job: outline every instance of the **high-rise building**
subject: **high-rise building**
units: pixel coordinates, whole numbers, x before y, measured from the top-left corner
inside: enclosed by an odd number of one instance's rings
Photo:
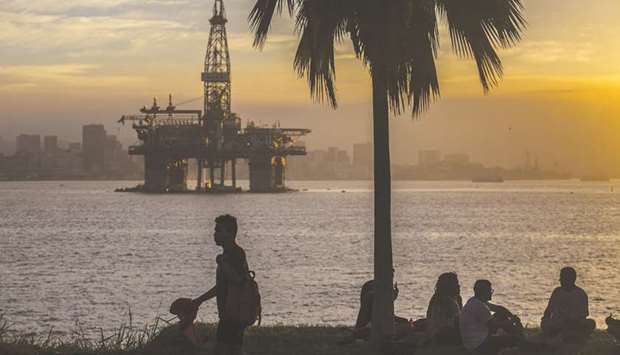
[[[327,154],[325,160],[328,162],[336,162],[338,157],[338,153],[339,149],[336,147],[328,147],[327,152]]]
[[[324,158],[326,162],[331,163],[346,164],[350,164],[350,162],[348,154],[346,150],[340,150],[339,148],[335,147],[328,147],[326,154]]]
[[[81,153],[82,148],[82,144],[79,142],[70,142],[69,144],[68,142],[68,146],[67,150],[70,152],[75,153]]]
[[[351,163],[348,152],[345,150],[339,150],[337,153],[337,162],[341,164],[348,165],[352,164]]]
[[[453,154],[446,154],[444,158],[445,162],[451,165],[458,165],[462,166],[467,165],[470,163],[470,158],[468,154],[460,153],[457,153]]]
[[[373,161],[373,149],[371,143],[364,143],[360,144],[353,144],[353,171],[355,178],[362,179],[368,179],[372,177]]]
[[[0,154],[5,155],[9,155],[8,150],[8,142],[6,142],[1,136],[0,138]]]
[[[105,129],[103,125],[92,124],[83,126],[82,145],[83,166],[86,172],[103,172],[105,165],[105,153],[106,137],[107,137]]]
[[[112,135],[107,135],[106,138],[104,152],[104,166],[106,171],[114,170],[119,168],[119,162],[127,160],[128,155],[122,149],[122,144],[118,140],[116,136]]]
[[[371,167],[372,163],[372,153],[373,155],[372,145],[369,143],[365,143],[361,144],[353,144],[353,166],[356,168],[367,167]]]
[[[418,164],[423,167],[435,166],[439,164],[441,161],[441,152],[437,150],[423,150],[418,152]]]
[[[49,155],[55,155],[57,154],[59,149],[58,142],[58,137],[56,136],[45,136],[43,142],[44,152]]]
[[[22,134],[17,137],[16,146],[16,154],[22,154],[39,155],[41,152],[41,140],[40,135],[32,135]]]

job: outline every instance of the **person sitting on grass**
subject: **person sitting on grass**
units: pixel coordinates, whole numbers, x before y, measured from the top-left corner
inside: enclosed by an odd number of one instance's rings
[[[370,337],[371,329],[372,312],[374,300],[374,280],[369,280],[364,283],[361,289],[360,296],[360,306],[357,318],[352,335],[344,338],[337,343],[341,345],[348,344],[358,339],[362,339],[366,340]],[[405,318],[394,316],[396,337],[407,332],[410,327],[409,321]],[[398,296],[399,292],[397,284],[394,284],[393,291],[393,299],[396,300]]]
[[[461,340],[458,321],[462,306],[462,299],[460,295],[460,287],[457,274],[452,272],[441,274],[436,283],[435,292],[429,303],[426,316],[427,322],[427,334],[430,340],[436,345],[461,345]]]
[[[492,355],[497,354],[504,349],[514,347],[524,343],[523,327],[519,318],[508,311],[505,307],[494,305],[489,302],[492,298],[493,291],[491,282],[487,280],[477,280],[474,286],[474,297],[470,298],[463,308],[459,318],[459,325],[463,344],[466,349],[477,354]],[[499,336],[497,333],[501,329],[505,333]]]
[[[370,335],[371,324],[374,299],[374,280],[370,280],[365,282],[361,289],[360,298],[360,307],[354,329],[354,339],[367,339]],[[402,325],[408,325],[409,321],[405,318],[395,316],[396,332],[397,334]],[[399,294],[399,290],[397,284],[395,284],[393,290],[393,299],[396,300]]]
[[[195,328],[194,320],[197,318],[198,306],[189,298],[179,298],[173,302],[170,308],[170,313],[176,315],[179,320],[178,326],[180,331],[193,346],[201,348],[205,345],[199,336]]]
[[[587,318],[589,316],[588,299],[586,292],[575,284],[577,277],[575,269],[571,267],[564,267],[560,273],[560,282],[561,286],[556,288],[551,295],[548,304],[541,322],[541,327],[543,334],[546,338],[560,337],[561,341],[578,342],[586,340],[596,327],[595,321]]]

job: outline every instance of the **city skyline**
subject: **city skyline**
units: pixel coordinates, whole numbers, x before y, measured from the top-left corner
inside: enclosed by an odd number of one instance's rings
[[[143,172],[141,159],[130,158],[128,152],[129,146],[123,146],[116,136],[108,134],[102,124],[87,124],[82,127],[82,136],[80,142],[71,142],[55,135],[21,134],[15,138],[15,142],[8,142],[0,136],[0,177],[31,180],[139,178]],[[534,152],[524,151],[523,161],[515,166],[485,166],[467,152],[447,152],[435,149],[417,150],[414,159],[408,162],[393,162],[393,178],[397,180],[471,180],[492,178],[516,180],[561,179],[574,178],[563,167],[556,165],[551,168],[541,168],[540,157]],[[308,149],[306,156],[292,157],[286,161],[288,178],[292,180],[372,180],[372,143],[365,142],[346,147],[331,146],[326,149]],[[237,174],[242,179],[247,179],[248,171],[241,163]],[[196,165],[189,161],[191,179],[196,179]],[[582,178],[606,178],[618,176],[583,175]],[[6,147],[12,143],[12,147],[7,152]],[[225,174],[230,180],[230,171]]]
[[[538,2],[524,1],[529,28],[522,44],[514,49],[503,51],[505,77],[489,96],[482,95],[472,63],[455,57],[450,51],[444,29],[439,62],[443,97],[431,110],[414,121],[408,115],[392,121],[393,157],[395,162],[408,163],[412,151],[427,149],[469,152],[485,164],[510,166],[520,163],[525,151],[539,152],[542,164],[567,166],[574,173],[619,170],[619,133],[620,44],[613,40],[620,31],[613,14],[620,10],[620,4],[610,0],[601,0],[596,7],[585,8],[576,0]],[[206,44],[211,3],[190,0],[172,4],[166,1],[141,2],[132,0],[51,2],[43,0],[29,2],[14,0],[0,4],[1,23],[6,29],[0,37],[0,47],[5,54],[0,59],[0,103],[5,109],[0,119],[0,134],[6,139],[22,133],[65,134],[74,141],[81,133],[73,128],[90,122],[101,122],[126,145],[135,142],[132,129],[114,124],[121,114],[135,111],[156,96],[162,100],[171,92],[179,103],[201,96],[200,74]],[[323,149],[335,145],[347,146],[370,139],[370,100],[368,75],[346,47],[337,48],[338,92],[341,105],[337,111],[312,103],[304,80],[298,80],[291,66],[296,37],[290,34],[290,20],[278,19],[270,42],[262,52],[252,48],[246,19],[251,3],[228,0],[229,33],[233,71],[233,110],[244,119],[264,123],[279,121],[285,126],[309,127],[314,133],[307,138],[307,145]],[[198,101],[189,107],[200,107]]]
[[[60,150],[71,150],[72,146],[81,145],[83,138],[83,131],[85,126],[99,126],[104,127],[105,132],[105,125],[98,123],[90,123],[81,127],[82,131],[82,137],[77,140],[71,140],[66,137],[54,135],[48,135],[37,132],[31,133],[21,133],[12,139],[0,136],[0,155],[10,156],[20,152],[20,137],[24,136],[29,137],[36,136],[39,141],[39,152],[44,153],[48,151],[46,148],[46,139],[55,139],[55,147]],[[334,150],[346,153],[350,163],[353,164],[356,153],[356,149],[366,145],[371,150],[373,145],[369,142],[360,142],[349,145],[341,146],[336,145],[324,147],[307,147],[308,153],[327,152]],[[444,151],[434,148],[417,150],[413,156],[414,158],[406,162],[396,162],[393,164],[420,164],[420,153],[431,152],[439,154],[440,159],[463,155],[472,158],[469,152],[457,151]],[[541,158],[534,152],[526,151],[522,152],[524,158],[520,163],[519,167],[529,165],[524,161],[529,160],[538,160]],[[125,150],[133,144],[124,144],[118,141]],[[372,159],[372,151],[368,151],[368,159]],[[108,135],[107,136],[119,139],[116,135]],[[500,166],[498,167],[509,168],[509,166]]]

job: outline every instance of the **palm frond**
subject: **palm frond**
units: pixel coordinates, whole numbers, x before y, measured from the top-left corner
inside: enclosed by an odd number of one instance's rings
[[[335,86],[335,44],[343,39],[346,34],[347,20],[339,3],[332,0],[315,0],[311,1],[305,1],[299,6],[296,21],[296,29],[300,36],[300,40],[294,62],[294,67],[299,76],[307,79],[312,97],[318,101],[328,100],[332,107],[337,107],[337,102]]]
[[[522,31],[527,25],[522,14],[523,7],[520,0],[436,0],[438,12],[446,18],[448,25],[453,48],[459,56],[473,58],[476,62],[481,83],[485,92],[496,85],[503,72],[502,63],[496,51],[497,47],[507,48],[513,45],[520,40]]]
[[[498,83],[503,73],[502,63],[496,49],[510,47],[518,42],[526,25],[521,0],[394,0],[387,1],[367,0],[256,0],[256,4],[248,17],[255,35],[254,46],[262,47],[266,41],[274,14],[280,14],[287,8],[290,15],[295,15],[296,29],[300,39],[294,62],[294,68],[299,76],[307,79],[312,97],[318,101],[327,100],[333,107],[337,106],[335,83],[335,45],[348,36],[352,43],[355,54],[373,73],[381,73],[392,112],[400,113],[406,105],[411,105],[414,116],[425,111],[440,94],[436,63],[438,48],[438,15],[446,18],[454,51],[461,57],[473,58],[477,65],[479,78],[485,92]]]
[[[350,17],[347,27],[356,55],[369,69],[374,82],[378,80],[379,88],[386,90],[385,95],[387,96],[390,109],[399,113],[407,100],[408,90],[408,69],[405,63],[403,52],[403,45],[401,41],[406,20],[406,0],[394,0],[385,3],[378,1],[358,1]]]
[[[257,0],[255,5],[251,11],[248,18],[250,25],[250,29],[254,32],[255,36],[253,44],[255,47],[262,48],[266,42],[273,17],[276,13],[281,15],[285,4],[288,10],[289,16],[292,16],[295,10],[298,0]]]
[[[409,70],[409,85],[408,90],[409,104],[412,104],[412,111],[415,116],[427,110],[431,103],[440,96],[440,90],[435,60],[437,57],[439,43],[438,25],[435,10],[435,0],[419,0],[411,2],[410,9],[410,22],[407,33],[409,47],[411,60],[408,66]]]
[[[423,112],[440,93],[435,61],[438,49],[438,27],[435,9],[435,0],[393,0],[386,4],[368,4],[360,6],[355,18],[348,25],[347,31],[349,31],[357,57],[371,67],[371,74],[375,75],[372,68],[377,65],[384,66],[380,73],[385,76],[387,93],[391,111],[400,114],[407,105],[412,105],[414,115]]]

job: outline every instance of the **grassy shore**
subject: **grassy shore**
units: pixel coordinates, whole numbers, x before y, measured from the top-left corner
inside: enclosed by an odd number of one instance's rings
[[[156,355],[213,354],[209,345],[204,349],[196,349],[189,345],[173,325],[155,330],[148,327],[138,331],[122,327],[110,336],[103,336],[98,340],[89,340],[76,334],[70,339],[55,339],[51,337],[35,339],[31,337],[18,337],[0,333],[0,355],[71,355],[105,355],[152,354]],[[245,350],[248,355],[362,355],[378,354],[365,342],[357,342],[347,345],[337,345],[338,341],[350,334],[348,328],[336,327],[302,326],[298,327],[284,326],[267,326],[265,327],[254,327],[248,330],[245,340]],[[597,331],[589,342],[578,349],[571,349],[570,354],[595,355],[616,355],[617,346],[605,332]],[[417,349],[402,343],[397,348],[397,354],[440,355],[467,355],[465,351],[455,348],[423,348]],[[199,333],[207,339],[207,345],[213,343],[215,330],[213,325],[199,324]],[[537,331],[529,330],[531,336]]]

